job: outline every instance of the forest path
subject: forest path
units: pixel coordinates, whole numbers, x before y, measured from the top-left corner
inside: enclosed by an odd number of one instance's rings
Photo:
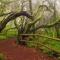
[[[9,39],[0,41],[0,53],[2,53],[6,56],[6,60],[56,60],[56,59],[52,57],[48,57],[48,55],[44,54],[41,52],[40,53],[34,48],[30,48],[23,46],[15,44],[15,40],[17,39],[12,38],[14,39]]]

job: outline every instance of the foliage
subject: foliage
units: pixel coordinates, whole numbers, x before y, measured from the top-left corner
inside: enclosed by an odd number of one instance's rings
[[[10,19],[8,22],[9,22],[6,26],[6,27],[0,34],[0,39],[4,39],[13,37],[17,37],[21,39],[21,37],[23,41],[24,39],[24,37],[20,34],[41,34],[38,36],[34,36],[28,35],[27,40],[29,41],[25,41],[27,44],[27,46],[32,47],[38,48],[40,51],[40,49],[44,51],[42,52],[45,52],[51,55],[53,55],[53,52],[51,52],[54,51],[59,52],[60,54],[60,41],[57,40],[60,40],[59,36],[60,38],[60,17],[58,15],[56,7],[56,1],[53,2],[49,0],[43,1],[42,0],[38,2],[40,3],[38,5],[38,3],[34,5],[32,0],[30,0],[24,1],[26,0],[19,1],[15,1],[13,0],[13,3],[9,1],[6,2],[6,0],[5,1],[3,0],[0,1],[2,4],[0,7],[0,16],[2,16],[0,20],[3,20],[3,22],[6,20]],[[34,18],[30,19],[28,16],[28,18],[24,16],[20,17],[19,16],[15,16],[17,12],[18,13],[22,11],[25,11],[29,13],[29,15],[30,15]],[[6,9],[8,9],[8,6],[11,7],[11,11],[10,9],[9,7],[10,12],[6,13]],[[20,2],[21,5],[20,6],[18,2]],[[48,5],[45,4],[47,1]],[[12,6],[9,5],[12,3]],[[40,4],[41,1],[43,3]],[[13,18],[14,21],[12,21]],[[51,51],[50,50],[50,49],[53,50]],[[7,7],[5,6],[8,5]],[[10,4],[7,4],[8,3]],[[15,6],[17,7],[14,7]],[[18,17],[20,18],[17,18]],[[11,23],[10,21],[11,20]],[[41,35],[43,36],[40,36]]]

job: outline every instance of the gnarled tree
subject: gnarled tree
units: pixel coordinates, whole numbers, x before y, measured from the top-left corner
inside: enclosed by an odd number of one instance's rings
[[[0,22],[0,32],[4,29],[7,23],[11,21],[20,16],[25,16],[31,19],[34,18],[32,16],[25,11],[23,11],[16,13],[16,12],[9,15],[7,18]]]

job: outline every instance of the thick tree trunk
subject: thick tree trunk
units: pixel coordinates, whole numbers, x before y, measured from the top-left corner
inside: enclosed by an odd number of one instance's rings
[[[20,31],[18,30],[17,42],[17,44],[24,45],[26,45],[26,41],[29,36],[27,35],[21,35],[20,37]]]

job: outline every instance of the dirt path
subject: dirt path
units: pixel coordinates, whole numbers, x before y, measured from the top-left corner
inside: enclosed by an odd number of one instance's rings
[[[37,49],[32,48],[28,48],[23,46],[18,46],[14,43],[15,41],[15,39],[12,39],[8,40],[0,41],[0,53],[6,54],[4,55],[7,57],[6,60],[57,60],[55,58],[49,57],[45,54],[41,53],[43,52],[39,53],[35,50]]]

